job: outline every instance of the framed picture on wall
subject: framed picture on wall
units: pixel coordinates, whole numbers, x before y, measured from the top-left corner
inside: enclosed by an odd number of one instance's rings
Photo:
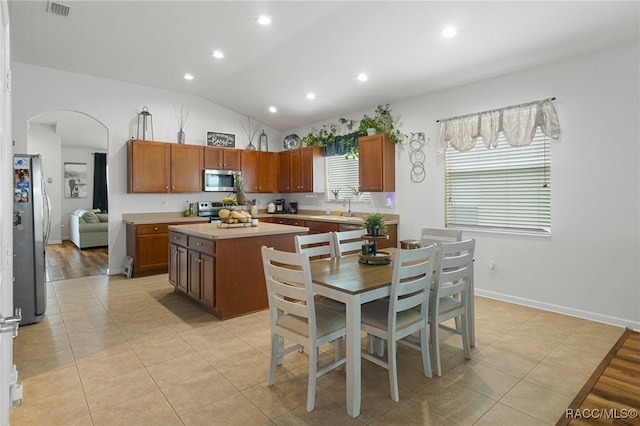
[[[64,162],[64,198],[87,198],[87,163],[78,163]]]
[[[225,147],[230,148],[235,148],[235,134],[218,132],[207,131],[206,145],[209,146]]]

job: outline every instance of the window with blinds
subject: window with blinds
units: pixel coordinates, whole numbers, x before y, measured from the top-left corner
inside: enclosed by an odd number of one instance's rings
[[[341,200],[348,197],[355,201],[356,197],[351,188],[359,189],[359,161],[356,159],[347,159],[342,155],[337,156],[325,157],[326,184],[325,201],[335,201],[334,195],[331,191],[340,187],[339,198]],[[370,193],[364,191],[360,196],[360,202],[370,201]]]
[[[532,142],[529,146],[515,147],[508,145],[500,133],[497,148],[487,149],[480,138],[472,150],[464,152],[448,149],[445,155],[445,190],[446,226],[547,233],[551,232],[550,179],[550,139],[538,130]]]

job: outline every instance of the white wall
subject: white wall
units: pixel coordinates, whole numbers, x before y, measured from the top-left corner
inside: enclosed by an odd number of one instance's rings
[[[247,120],[244,116],[195,96],[50,69],[13,62],[12,66],[13,122],[14,153],[26,149],[28,119],[47,111],[69,110],[83,112],[103,123],[109,131],[108,164],[110,221],[109,226],[109,274],[121,273],[126,249],[125,227],[121,220],[123,213],[170,211],[183,211],[184,201],[217,200],[223,195],[216,193],[163,194],[127,194],[127,160],[126,141],[136,136],[137,116],[143,106],[147,106],[152,114],[155,140],[171,142],[175,141],[178,128],[174,110],[184,104],[191,108],[186,130],[186,144],[205,145],[206,130],[223,131],[236,134],[236,148],[244,148],[248,143],[241,127],[241,120]],[[280,132],[264,126],[272,147],[282,140]],[[265,201],[274,197],[264,195],[254,196],[250,193],[249,198],[257,198]]]
[[[425,148],[427,177],[423,183],[412,183],[409,177],[410,164],[407,146],[397,146],[395,211],[401,215],[399,239],[418,237],[421,227],[444,227],[444,159],[436,153],[438,133],[437,119],[492,109],[554,96],[564,135],[559,143],[552,143],[552,237],[519,236],[487,232],[465,231],[464,236],[476,238],[476,290],[479,294],[633,328],[640,329],[640,221],[639,78],[639,45],[634,43],[605,51],[499,77],[392,104],[392,115],[397,118],[403,132],[424,132],[429,140]],[[284,132],[305,135],[311,125]],[[362,117],[362,112],[344,116],[355,120]],[[489,261],[495,262],[495,273],[489,273]]]
[[[14,153],[40,154],[43,159],[43,168],[44,176],[51,203],[51,231],[49,239],[49,244],[56,244],[61,243],[62,238],[61,231],[63,222],[61,218],[62,182],[61,176],[62,172],[61,159],[61,140],[60,136],[56,134],[55,129],[49,125],[31,123],[28,129],[28,133],[30,142],[28,147],[23,151],[14,148]]]

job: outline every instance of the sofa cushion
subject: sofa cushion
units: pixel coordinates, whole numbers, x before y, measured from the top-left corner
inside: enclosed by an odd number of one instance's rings
[[[100,223],[91,223],[79,224],[78,230],[79,229],[79,234],[96,233],[101,232],[106,234],[108,231],[108,222],[102,222]]]
[[[104,213],[96,213],[96,215],[98,218],[100,222],[108,222],[108,214]]]
[[[91,211],[86,211],[82,216],[82,217],[86,223],[100,223],[100,219],[96,215],[95,213]]]

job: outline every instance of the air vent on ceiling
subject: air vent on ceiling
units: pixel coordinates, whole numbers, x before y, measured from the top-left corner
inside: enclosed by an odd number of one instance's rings
[[[70,7],[67,6],[62,4],[50,1],[49,1],[47,5],[47,12],[57,15],[64,16],[64,17],[68,16],[70,11]]]

